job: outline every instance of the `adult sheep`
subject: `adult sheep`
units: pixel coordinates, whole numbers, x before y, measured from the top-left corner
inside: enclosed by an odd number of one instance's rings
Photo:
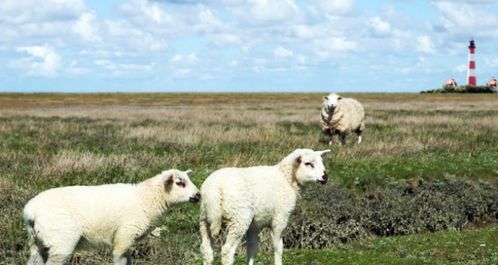
[[[218,237],[223,221],[228,229],[226,241],[222,247],[222,265],[233,265],[235,252],[244,235],[246,235],[248,264],[253,265],[259,242],[258,233],[265,227],[270,227],[274,254],[274,264],[282,265],[282,255],[283,249],[282,232],[286,226],[290,215],[294,208],[299,194],[302,188],[306,183],[314,181],[324,184],[327,182],[327,173],[322,161],[322,156],[331,150],[317,151],[306,149],[297,149],[276,165],[270,166],[260,166],[245,168],[224,168],[216,171],[209,176],[201,186],[201,194],[202,198],[200,216],[200,230],[202,239],[201,248],[205,265],[211,265],[214,259],[212,246],[214,237]]]
[[[197,203],[200,199],[200,194],[198,188],[189,180],[192,170],[182,171],[172,169],[137,184],[112,184],[96,186],[72,186],[50,189],[39,194],[29,201],[24,208],[24,221],[28,232],[30,249],[30,256],[28,264],[65,264],[74,250],[89,247],[109,247],[113,250],[113,264],[131,264],[129,250],[134,242],[146,236],[152,229],[155,222],[172,204],[189,201]]]
[[[346,140],[346,136],[352,132],[355,132],[358,136],[358,144],[362,143],[362,135],[361,135],[365,128],[365,118],[363,106],[356,100],[352,98],[344,98],[335,93],[332,93],[327,96],[323,97],[323,101],[320,118],[322,131],[325,137],[325,141],[328,141],[329,145],[331,145],[335,135],[339,135],[339,144],[344,145]]]

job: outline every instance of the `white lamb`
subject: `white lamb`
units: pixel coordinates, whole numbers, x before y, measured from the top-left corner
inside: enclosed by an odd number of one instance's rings
[[[253,265],[259,242],[258,235],[262,228],[269,227],[271,231],[272,242],[274,250],[274,262],[278,265],[282,264],[282,255],[283,249],[282,232],[286,226],[299,194],[303,186],[308,182],[316,181],[322,184],[327,182],[327,173],[322,161],[322,156],[331,150],[317,151],[306,149],[297,149],[275,166],[261,166],[245,168],[226,168],[218,170],[211,174],[201,186],[201,194],[202,198],[200,217],[200,230],[202,238],[201,251],[203,255],[205,265],[212,264],[214,258],[212,246],[214,237],[220,234],[222,222],[226,224],[228,230],[226,240],[222,248],[222,265],[233,265],[235,250],[245,234],[247,241],[247,254],[248,264]]]
[[[197,203],[200,199],[199,191],[189,178],[192,170],[182,171],[172,169],[137,184],[114,184],[95,186],[73,186],[50,189],[39,194],[29,201],[24,208],[24,221],[28,232],[30,248],[30,258],[27,264],[63,264],[67,262],[74,250],[90,247],[107,247],[113,250],[113,264],[131,264],[129,250],[135,241],[145,237],[152,229],[156,221],[172,204],[189,201]]]
[[[363,106],[356,100],[352,98],[343,98],[334,92],[323,98],[323,102],[320,117],[322,132],[327,139],[330,146],[335,135],[339,135],[340,139],[339,144],[343,145],[345,142],[346,136],[352,132],[355,132],[358,136],[358,144],[362,143],[362,137],[361,135],[365,128],[365,118]]]

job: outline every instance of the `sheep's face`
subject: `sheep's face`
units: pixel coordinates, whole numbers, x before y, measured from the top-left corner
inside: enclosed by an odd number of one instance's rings
[[[343,98],[339,95],[334,93],[332,93],[327,96],[324,97],[324,102],[328,109],[334,109],[337,105],[339,100]]]
[[[164,184],[165,190],[168,194],[168,203],[174,203],[185,202],[189,201],[193,203],[200,201],[200,193],[198,189],[191,181],[189,177],[193,174],[191,170],[184,171],[172,170],[167,173],[164,180]]]
[[[296,180],[302,185],[308,182],[316,181],[321,184],[325,184],[328,179],[327,171],[323,163],[322,156],[331,150],[315,151],[307,149],[303,149],[302,152],[298,152],[297,156],[295,159],[295,167],[296,165],[295,176]]]

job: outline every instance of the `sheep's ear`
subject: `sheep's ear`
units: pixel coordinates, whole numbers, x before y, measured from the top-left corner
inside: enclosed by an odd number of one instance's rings
[[[329,149],[325,149],[327,150],[317,151],[317,153],[321,154],[319,155],[323,157],[325,154],[326,154],[332,151]]]
[[[190,177],[193,175],[193,171],[190,169],[186,170],[185,172],[189,178]]]
[[[167,175],[166,175],[163,182],[164,183],[164,187],[167,192],[169,192],[170,191],[172,187],[174,182],[174,178],[172,173],[171,173]]]

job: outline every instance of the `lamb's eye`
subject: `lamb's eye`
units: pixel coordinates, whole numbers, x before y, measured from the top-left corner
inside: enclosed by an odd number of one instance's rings
[[[180,182],[176,182],[176,185],[180,187],[185,188],[186,184],[184,182],[178,181]]]
[[[308,162],[307,163],[306,161],[305,166],[312,168],[314,168],[314,165],[312,163]]]

